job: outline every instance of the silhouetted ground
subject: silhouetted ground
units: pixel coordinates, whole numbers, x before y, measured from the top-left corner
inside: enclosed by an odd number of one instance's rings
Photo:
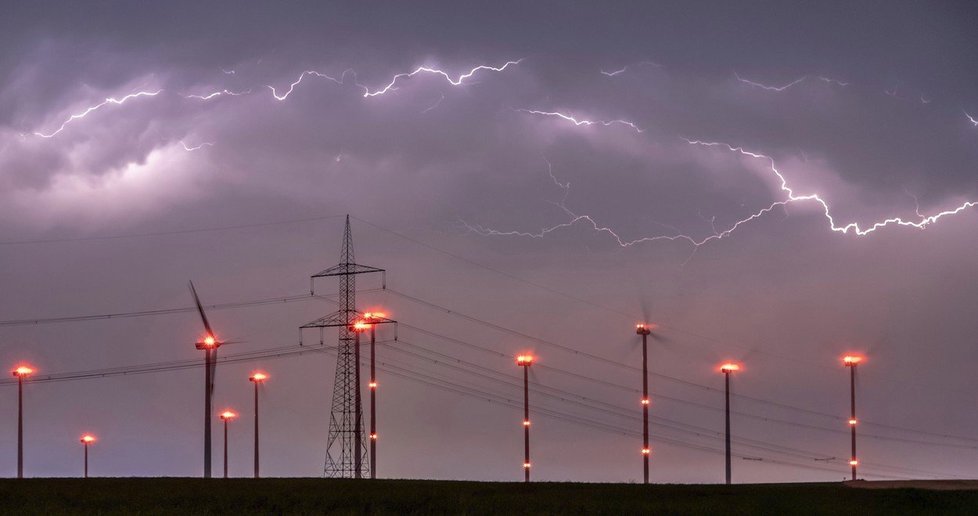
[[[251,479],[209,480],[178,478],[97,478],[89,479],[0,479],[0,511],[4,514],[326,514],[650,514],[975,514],[978,509],[978,490],[935,490],[911,488],[855,489],[839,483],[825,484],[702,485],[658,485],[555,483],[500,483],[397,480]]]

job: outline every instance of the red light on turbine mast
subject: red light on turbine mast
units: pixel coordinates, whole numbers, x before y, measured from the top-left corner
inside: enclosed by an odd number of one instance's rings
[[[517,365],[522,366],[527,366],[531,365],[535,358],[531,355],[518,355],[516,358]]]
[[[720,367],[720,371],[724,373],[729,373],[741,370],[741,365],[734,363],[725,363]]]
[[[853,418],[848,420],[848,424],[851,426],[855,426],[857,424],[857,420]]]
[[[650,335],[652,330],[657,328],[657,325],[653,324],[643,323],[637,323],[636,326],[636,333],[640,335]]]
[[[853,459],[849,461],[849,464],[852,466],[857,466],[858,464],[858,460],[854,459]]]
[[[96,441],[96,439],[93,435],[89,434],[85,434],[80,438],[80,442],[84,444],[90,444]]]
[[[21,365],[12,370],[13,376],[18,377],[26,377],[31,375],[35,372],[33,368],[29,366],[25,365]]]
[[[845,366],[851,366],[855,365],[859,363],[863,360],[863,356],[851,355],[845,355],[842,360]]]
[[[249,378],[250,381],[258,383],[262,382],[268,379],[268,375],[266,373],[259,371],[255,371]]]
[[[234,412],[230,410],[226,410],[220,414],[220,418],[225,421],[232,420],[238,416],[237,413]]]
[[[651,451],[649,448],[643,448],[640,452],[644,455],[650,455]]]

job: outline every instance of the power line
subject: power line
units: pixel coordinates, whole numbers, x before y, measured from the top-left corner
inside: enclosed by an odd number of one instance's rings
[[[390,347],[392,351],[411,355],[443,366],[461,371],[468,375],[480,376],[503,384],[518,390],[520,386],[518,377],[486,368],[477,364],[439,353],[401,338],[398,342],[398,346]],[[633,421],[636,425],[640,421],[634,411],[606,402],[582,396],[572,392],[535,382],[530,382],[537,387],[537,394],[563,402],[577,405],[587,409],[596,410]],[[825,460],[808,451],[784,446],[735,435],[734,440],[738,445],[788,455],[810,460]],[[660,428],[668,428],[676,431],[716,440],[721,439],[721,432],[673,420],[659,416],[653,416],[653,422]],[[404,350],[401,346],[406,345],[446,358],[454,363],[441,362]],[[903,467],[869,463],[872,467],[896,470],[902,470],[930,475],[937,474]],[[488,374],[476,371],[488,371]],[[582,401],[567,398],[577,398]],[[460,365],[465,365],[468,369]]]
[[[196,306],[179,307],[107,313],[66,316],[27,318],[0,321],[0,327],[31,326],[101,320],[151,317],[196,312]],[[279,296],[234,302],[227,302],[207,305],[203,308],[210,310],[223,310],[265,305],[286,304],[310,299],[315,296],[307,293],[293,295]],[[368,289],[357,292],[374,292],[382,289]],[[314,297],[322,298],[327,297],[318,295]]]
[[[388,288],[387,291],[397,294],[465,319],[489,325],[496,329],[500,329],[544,343],[564,348],[567,347],[518,332],[457,312],[413,296],[407,296]],[[418,328],[402,322],[400,325],[419,332],[504,358],[510,358],[506,354],[449,336]],[[847,421],[847,419],[834,415],[741,394],[736,394],[737,397],[761,403],[830,418],[836,421]],[[872,438],[938,446],[978,449],[976,446],[948,443],[940,443],[872,434],[862,434]],[[900,431],[973,442],[978,442],[978,439],[940,434],[869,422],[863,423]],[[635,392],[634,389],[596,378],[546,365],[540,364],[540,367],[610,386]],[[838,433],[846,432],[822,427],[740,412],[738,414],[762,420]],[[719,393],[719,389],[691,382],[659,373],[651,372],[655,376]],[[715,410],[721,409],[673,397],[657,395],[662,398]],[[611,361],[617,365],[638,371],[639,369],[628,364]],[[608,362],[611,360],[599,357],[603,361]],[[596,355],[580,352],[590,356]]]

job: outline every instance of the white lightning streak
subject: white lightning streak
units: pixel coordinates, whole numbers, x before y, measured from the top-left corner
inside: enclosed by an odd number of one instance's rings
[[[206,101],[216,97],[219,97],[224,95],[233,96],[238,96],[245,95],[251,93],[251,90],[248,90],[240,92],[234,92],[226,89],[222,90],[216,91],[206,95],[185,95],[184,98],[190,98],[202,100]]]
[[[899,217],[892,217],[876,222],[864,228],[854,221],[844,225],[838,225],[831,213],[829,204],[817,194],[799,195],[789,186],[787,180],[777,167],[773,158],[767,155],[751,151],[722,142],[710,142],[684,139],[688,144],[709,147],[719,147],[748,157],[766,162],[770,170],[778,180],[780,190],[787,195],[785,199],[773,202],[769,205],[736,222],[724,230],[718,232],[714,226],[714,233],[700,240],[679,232],[673,235],[658,235],[629,240],[623,238],[611,228],[599,225],[590,215],[576,215],[565,207],[563,209],[572,218],[567,222],[544,228],[537,232],[511,231],[501,231],[463,222],[470,230],[485,236],[516,236],[540,239],[555,231],[582,223],[599,233],[607,233],[622,247],[629,247],[637,244],[661,240],[674,241],[685,241],[697,247],[714,240],[725,238],[742,226],[763,216],[779,207],[798,202],[814,202],[819,204],[831,230],[835,232],[864,236],[890,225],[893,225],[923,229],[944,217],[956,214],[978,205],[978,201],[968,201],[952,209],[927,216],[918,213],[919,220],[904,220]]]
[[[530,114],[543,116],[556,117],[572,123],[577,126],[590,126],[595,125],[610,126],[619,124],[624,125],[639,133],[645,132],[632,122],[625,120],[618,119],[612,120],[597,120],[579,119],[573,116],[558,112],[551,112],[518,108],[516,111]]]
[[[480,65],[461,75],[454,79],[447,73],[439,69],[423,66],[417,68],[411,72],[396,74],[387,85],[382,88],[372,92],[365,88],[364,97],[372,97],[385,94],[395,88],[395,84],[402,78],[409,78],[421,73],[440,75],[453,86],[460,86],[467,79],[479,72],[483,70],[497,72],[502,72],[509,66],[518,64],[523,60],[522,58],[514,61],[508,61],[501,66],[496,67],[485,65]]]
[[[626,71],[628,67],[626,66],[622,68],[611,72],[607,72],[603,70],[599,70],[601,74],[609,77],[613,77],[620,74],[625,72]]]
[[[607,72],[603,70],[598,70],[601,74],[609,77],[613,77],[623,73],[627,71],[629,67],[627,64],[620,69],[611,72]],[[661,64],[651,61],[646,60],[644,61],[640,61],[637,65],[646,65],[658,68],[662,66]]]
[[[438,107],[440,104],[445,98],[444,94],[442,94],[438,100],[430,106],[425,109],[420,114],[424,114]]]
[[[844,87],[850,83],[822,76],[803,76],[793,81],[782,86],[773,86],[747,79],[734,72],[734,75],[737,80],[748,85],[769,91],[782,92],[792,87],[812,78],[831,84]]]
[[[978,127],[978,120],[977,120],[971,115],[967,112],[964,112],[964,113],[968,120],[973,126]]]
[[[88,108],[80,113],[72,115],[60,125],[58,129],[50,133],[46,134],[39,132],[35,132],[34,135],[45,138],[52,138],[61,132],[72,122],[82,118],[106,105],[111,104],[120,105],[131,99],[146,96],[154,97],[164,90],[158,90],[154,92],[146,91],[141,91],[124,96],[120,99],[112,98],[107,98],[102,102]]]
[[[194,146],[188,146],[185,142],[181,140],[180,143],[186,151],[190,152],[198,150],[206,146],[213,146],[214,144],[210,142],[204,142],[198,145]]]
[[[274,87],[270,85],[265,86],[270,89],[274,98],[279,101],[285,101],[297,85],[299,85],[306,76],[310,75],[329,80],[339,85],[344,85],[345,76],[353,70],[346,70],[341,74],[340,79],[312,70],[307,70],[302,72],[296,80],[290,84],[289,88],[283,95],[279,95]]]

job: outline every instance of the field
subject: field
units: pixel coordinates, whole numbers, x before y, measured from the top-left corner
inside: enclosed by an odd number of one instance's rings
[[[879,489],[861,489],[837,483],[812,484],[714,485],[656,485],[557,483],[503,483],[396,480],[365,481],[310,479],[250,479],[210,480],[179,478],[97,478],[89,479],[0,479],[0,512],[7,514],[313,514],[634,514],[974,514],[978,507],[978,491],[970,484],[927,485],[927,489],[897,485],[864,485]]]

